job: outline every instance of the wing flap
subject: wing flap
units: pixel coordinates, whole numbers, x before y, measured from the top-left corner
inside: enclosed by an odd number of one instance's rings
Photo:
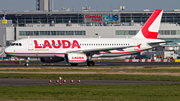
[[[173,41],[167,41],[163,40],[165,41],[155,42],[149,42],[146,44],[153,45],[154,45],[162,43],[166,43],[175,42]]]

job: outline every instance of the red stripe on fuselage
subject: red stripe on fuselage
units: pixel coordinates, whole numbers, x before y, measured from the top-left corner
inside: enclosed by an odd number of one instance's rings
[[[10,52],[6,52],[6,54],[53,54],[64,55],[66,53],[22,53]]]

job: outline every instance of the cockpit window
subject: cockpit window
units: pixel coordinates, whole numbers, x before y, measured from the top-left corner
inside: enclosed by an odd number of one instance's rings
[[[11,46],[22,46],[22,44],[20,43],[12,43]]]
[[[16,43],[12,43],[11,46],[14,46],[15,44]]]

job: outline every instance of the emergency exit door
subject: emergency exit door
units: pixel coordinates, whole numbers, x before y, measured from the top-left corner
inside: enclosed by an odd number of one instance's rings
[[[28,50],[31,51],[33,50],[33,44],[32,40],[28,40]]]

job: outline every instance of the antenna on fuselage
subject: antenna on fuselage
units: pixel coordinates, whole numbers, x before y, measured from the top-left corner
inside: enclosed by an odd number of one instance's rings
[[[27,37],[30,38],[30,36]]]

